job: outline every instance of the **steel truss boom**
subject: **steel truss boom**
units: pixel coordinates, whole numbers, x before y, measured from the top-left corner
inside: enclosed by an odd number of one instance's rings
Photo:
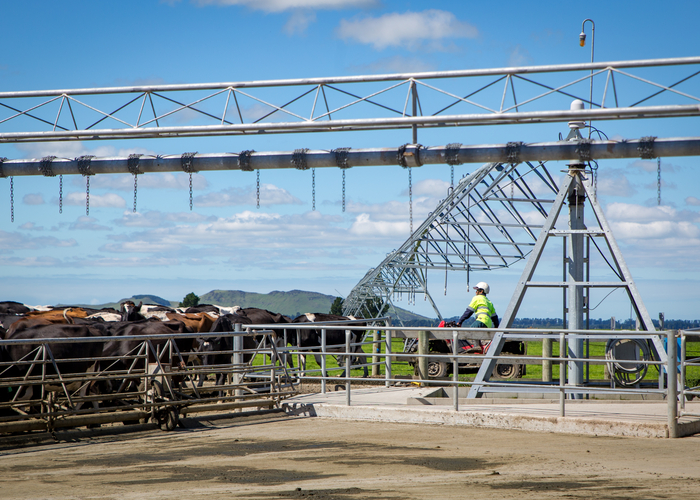
[[[0,92],[0,143],[87,140],[154,138],[392,129],[556,122],[579,120],[600,120],[700,116],[700,97],[692,80],[700,74],[700,57],[437,72],[240,82]],[[588,104],[584,110],[569,110],[571,99],[580,99]],[[657,82],[647,78],[648,68],[655,68]],[[588,95],[594,80],[599,95]],[[678,68],[689,68],[690,75],[678,75]]]
[[[9,160],[0,158],[0,177],[39,175],[58,175],[85,174],[86,164],[89,169],[88,174],[133,173],[136,165],[138,173],[183,171],[185,157],[189,171],[244,170],[293,168],[299,169],[333,167],[390,166],[399,165],[413,167],[424,165],[496,162],[515,163],[534,161],[552,161],[578,159],[582,161],[622,158],[649,158],[683,156],[700,156],[700,137],[680,138],[659,138],[647,137],[638,140],[620,141],[565,141],[527,144],[518,142],[492,145],[456,145],[428,147],[417,145],[408,145],[397,148],[390,148],[322,150],[302,150],[282,152],[253,152],[210,154],[191,154],[160,156],[134,155],[130,157],[76,158],[54,158]]]

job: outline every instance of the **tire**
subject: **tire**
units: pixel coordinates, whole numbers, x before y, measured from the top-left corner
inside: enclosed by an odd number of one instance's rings
[[[179,422],[179,413],[176,407],[171,407],[164,409],[160,410],[156,413],[156,417],[159,428],[164,431],[170,431],[174,430],[177,426]]]
[[[519,374],[519,366],[516,364],[497,364],[494,370],[494,375],[500,378],[509,379],[516,378]]]
[[[448,375],[448,367],[446,362],[442,361],[434,361],[428,363],[428,378],[442,378]]]

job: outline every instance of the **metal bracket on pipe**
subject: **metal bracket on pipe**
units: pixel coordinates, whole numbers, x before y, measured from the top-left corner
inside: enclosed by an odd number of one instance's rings
[[[78,170],[82,176],[88,176],[95,175],[95,173],[91,171],[90,166],[91,161],[94,156],[92,155],[84,155],[76,158]]]
[[[129,172],[133,175],[138,175],[143,173],[139,168],[139,161],[142,154],[130,154],[127,161],[127,165]]]
[[[652,159],[656,157],[654,153],[654,142],[656,138],[655,136],[648,136],[646,137],[642,137],[637,148],[639,152],[642,159]]]
[[[581,162],[589,162],[591,159],[591,151],[590,153],[591,145],[591,139],[581,138],[578,143],[576,150],[576,154],[577,153]]]
[[[397,160],[400,166],[404,168],[413,167],[419,167],[423,165],[420,158],[420,151],[423,146],[419,144],[404,144],[398,148],[397,155]]]
[[[459,158],[459,154],[462,143],[451,143],[446,145],[445,152],[445,163],[452,166],[461,165],[462,163]]]
[[[308,148],[302,148],[298,149],[295,149],[293,153],[291,162],[295,167],[300,170],[307,170],[310,168],[307,164],[306,157],[309,150]]]
[[[237,161],[239,168],[243,171],[251,172],[253,169],[250,164],[251,155],[255,150],[244,150],[239,153]]]
[[[7,158],[5,157],[0,157],[0,178],[6,178],[6,176],[3,171],[2,165],[5,160],[7,160]]]
[[[193,159],[198,152],[190,152],[188,153],[183,153],[181,157],[181,164],[182,170],[186,173],[192,174],[198,172],[193,167]]]
[[[520,147],[525,143],[521,142],[508,142],[506,145],[506,162],[512,164],[516,164],[521,163],[520,156]]]
[[[51,165],[56,156],[46,156],[41,159],[40,167],[42,175],[49,177],[53,177],[56,175],[53,171]]]
[[[338,167],[342,169],[346,169],[350,168],[347,161],[348,159],[348,152],[351,148],[342,147],[344,148],[337,148],[330,151],[335,154],[335,161]]]

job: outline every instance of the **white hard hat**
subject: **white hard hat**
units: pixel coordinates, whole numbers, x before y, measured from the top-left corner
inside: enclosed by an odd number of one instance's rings
[[[486,295],[488,295],[490,291],[490,287],[489,287],[488,283],[484,282],[478,282],[476,286],[472,287],[476,290],[477,289],[482,289]]]

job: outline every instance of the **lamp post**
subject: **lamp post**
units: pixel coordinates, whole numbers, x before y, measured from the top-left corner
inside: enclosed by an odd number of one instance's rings
[[[595,26],[595,22],[591,19],[585,19],[582,23],[582,29],[579,38],[581,47],[585,46],[586,39],[586,35],[584,31],[584,27],[586,22],[590,22],[592,27],[591,48],[591,63],[595,62],[594,61],[594,48]],[[591,67],[590,88],[590,94],[589,98],[590,108],[591,110],[593,105],[592,99],[593,87],[593,70]],[[590,139],[592,130],[590,121],[589,123],[589,131],[588,138]]]

